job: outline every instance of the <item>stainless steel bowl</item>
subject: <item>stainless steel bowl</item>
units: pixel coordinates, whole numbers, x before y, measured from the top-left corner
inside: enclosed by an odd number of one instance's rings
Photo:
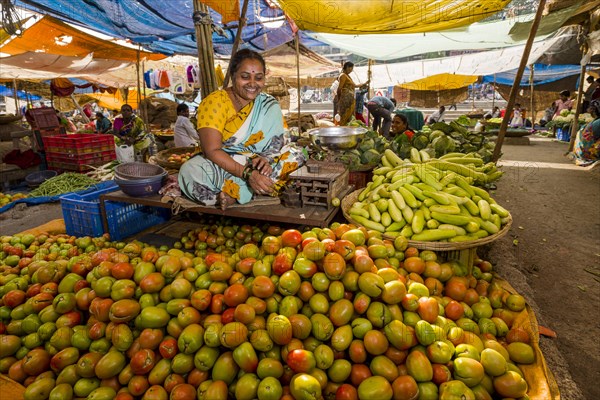
[[[314,144],[326,150],[330,150],[334,151],[339,150],[350,150],[355,148],[363,138],[368,129],[361,127],[335,126],[333,127],[322,127],[309,130],[308,132]]]

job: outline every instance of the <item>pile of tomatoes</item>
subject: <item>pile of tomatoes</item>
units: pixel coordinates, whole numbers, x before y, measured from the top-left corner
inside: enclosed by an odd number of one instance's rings
[[[26,386],[25,399],[217,399],[443,399],[525,398],[528,386],[519,365],[535,363],[537,357],[527,327],[516,323],[526,306],[523,297],[506,291],[493,280],[491,263],[478,259],[472,267],[408,246],[406,239],[384,240],[375,232],[338,222],[329,227],[302,231],[274,226],[227,225],[213,221],[185,233],[173,248],[158,248],[138,242],[114,243],[105,238],[18,235],[0,237],[0,372]]]

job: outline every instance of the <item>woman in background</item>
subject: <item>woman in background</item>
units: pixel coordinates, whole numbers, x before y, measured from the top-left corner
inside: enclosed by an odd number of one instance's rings
[[[338,103],[338,113],[340,117],[339,125],[343,126],[348,125],[355,113],[355,89],[358,87],[362,88],[367,86],[368,82],[361,84],[355,84],[349,74],[353,71],[354,65],[353,63],[348,61],[344,63],[341,75],[338,79],[339,81],[339,85],[337,93]]]
[[[592,100],[587,111],[594,117],[593,121],[589,123],[579,131],[576,137],[574,145],[575,164],[584,166],[600,160],[600,100]]]

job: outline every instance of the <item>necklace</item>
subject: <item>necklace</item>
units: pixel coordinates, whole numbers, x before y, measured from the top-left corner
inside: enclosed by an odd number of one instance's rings
[[[231,93],[233,94],[233,98],[237,106],[240,110],[244,107],[241,102],[237,95],[233,89],[231,89]]]

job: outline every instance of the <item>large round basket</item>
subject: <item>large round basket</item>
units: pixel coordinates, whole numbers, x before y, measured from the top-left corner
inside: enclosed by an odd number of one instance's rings
[[[420,250],[447,251],[452,251],[468,249],[478,247],[492,242],[506,235],[510,229],[512,222],[512,217],[509,215],[507,222],[498,233],[488,236],[484,238],[466,242],[429,242],[409,240],[409,245]],[[358,226],[363,226],[351,218],[348,212],[353,204],[356,202],[360,193],[363,189],[354,191],[343,198],[341,203],[341,207],[344,217],[351,223]],[[393,240],[395,238],[383,234],[383,238],[385,238]]]
[[[121,164],[117,165],[114,170],[115,176],[121,179],[126,180],[137,180],[163,176],[167,173],[161,166],[140,162],[128,162]]]
[[[157,163],[161,166],[165,168],[174,169],[179,169],[183,163],[177,162],[169,161],[169,158],[174,155],[181,155],[185,154],[190,153],[194,155],[200,152],[198,147],[177,147],[173,148],[167,149],[161,151],[156,154],[155,159]]]

